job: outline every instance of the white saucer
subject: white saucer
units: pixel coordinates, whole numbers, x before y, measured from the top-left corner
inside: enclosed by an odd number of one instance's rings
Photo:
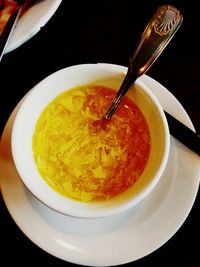
[[[61,4],[62,0],[46,0],[44,1],[35,1],[33,5],[20,17],[17,23],[12,35],[6,48],[5,53],[7,53],[15,49],[27,41],[35,35],[49,20],[53,15],[59,6]]]
[[[199,185],[200,173],[200,161],[198,156],[173,138],[171,138],[171,145],[169,159],[165,172],[160,182],[150,195],[139,205],[135,208],[119,215],[108,218],[90,220],[73,218],[57,213],[45,206],[36,199],[26,190],[16,172],[12,161],[10,149],[10,131],[15,114],[16,108],[8,121],[4,130],[2,138],[1,147],[2,154],[0,159],[1,167],[0,171],[1,187],[3,198],[10,213],[14,220],[27,237],[44,250],[57,257],[66,261],[82,265],[93,266],[110,266],[124,264],[141,258],[151,253],[160,247],[172,237],[184,222],[188,215],[192,207],[195,200]],[[160,101],[164,109],[193,129],[192,124],[187,114],[181,105],[171,93],[156,81],[145,75],[139,79],[151,88]]]

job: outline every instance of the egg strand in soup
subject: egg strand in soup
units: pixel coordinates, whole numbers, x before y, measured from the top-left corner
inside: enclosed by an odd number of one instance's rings
[[[33,155],[39,171],[44,180],[55,190],[66,197],[86,202],[91,201],[100,201],[109,199],[123,192],[131,186],[137,181],[144,169],[148,160],[151,145],[149,128],[145,119],[142,113],[136,105],[126,96],[107,125],[101,129],[94,127],[93,122],[101,119],[103,115],[106,111],[115,95],[116,91],[112,89],[100,86],[82,86],[67,91],[61,94],[48,104],[42,113],[37,123],[33,137]]]

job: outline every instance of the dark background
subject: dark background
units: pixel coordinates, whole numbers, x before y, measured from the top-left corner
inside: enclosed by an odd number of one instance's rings
[[[31,88],[48,75],[62,68],[76,64],[104,62],[127,66],[129,57],[135,47],[146,24],[159,5],[166,4],[171,4],[175,6],[182,12],[184,20],[182,25],[168,46],[147,74],[161,83],[180,101],[190,117],[197,132],[200,133],[200,48],[198,37],[200,30],[200,13],[195,0],[180,1],[164,1],[142,0],[138,1],[95,0],[91,1],[83,0],[64,0],[52,18],[35,36],[15,50],[5,55],[0,63],[0,135],[10,114],[18,102]],[[138,267],[144,266],[183,267],[195,267],[200,266],[200,253],[198,244],[200,236],[200,220],[199,216],[200,198],[199,193],[188,217],[177,233],[162,247],[146,257],[126,265]],[[0,198],[0,232],[1,254],[1,266],[8,266],[12,264],[26,266],[30,264],[44,266],[76,266],[53,257],[39,248],[24,235],[15,224],[5,206],[3,199]]]

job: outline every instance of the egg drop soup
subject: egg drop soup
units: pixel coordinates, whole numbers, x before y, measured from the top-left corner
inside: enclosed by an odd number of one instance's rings
[[[111,119],[105,124],[96,127],[94,122],[101,120],[115,96],[116,91],[112,89],[100,86],[83,86],[72,89],[61,94],[48,104],[40,116],[35,128],[32,145],[34,158],[40,174],[47,183],[56,191],[69,198],[85,202],[107,200],[123,192],[136,183],[143,171],[147,163],[149,157],[151,144],[149,127],[142,113],[133,101],[126,96],[122,101]]]

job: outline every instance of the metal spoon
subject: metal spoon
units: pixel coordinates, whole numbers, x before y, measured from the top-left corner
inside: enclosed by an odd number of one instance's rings
[[[151,19],[145,29],[137,46],[135,51],[129,60],[128,71],[122,84],[120,88],[106,113],[103,118],[106,119],[110,119],[128,90],[138,77],[145,73],[152,65],[167,45],[176,32],[180,26],[183,20],[183,18],[179,10],[172,6],[168,5],[160,6]]]

